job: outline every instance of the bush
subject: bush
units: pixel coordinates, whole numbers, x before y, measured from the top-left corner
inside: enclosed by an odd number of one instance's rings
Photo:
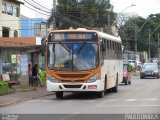
[[[0,80],[0,90],[5,90],[9,88],[8,84],[4,81],[2,80]]]
[[[7,94],[12,92],[12,91],[11,87],[10,89],[7,83],[5,81],[1,80],[0,81],[0,95],[2,95]]]
[[[38,74],[42,81],[42,85],[45,86],[46,86],[46,71],[39,71]]]

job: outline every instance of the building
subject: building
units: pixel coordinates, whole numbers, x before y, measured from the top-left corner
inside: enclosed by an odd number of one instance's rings
[[[43,46],[41,46],[41,40],[43,36],[42,33],[45,34],[46,31],[44,31],[45,29],[39,29],[39,28],[29,31],[29,29],[33,29],[28,27],[26,32],[26,26],[30,26],[31,25],[35,27],[39,25],[41,27],[40,28],[44,27],[45,21],[41,19],[36,19],[36,20],[25,18],[21,18],[20,13],[20,5],[24,3],[17,0],[0,0],[0,51],[0,74],[5,73],[9,74],[12,80],[18,80],[20,76],[22,80],[23,76],[27,76],[29,75],[27,73],[28,69],[28,64],[39,64],[40,62],[40,66],[44,66],[44,55],[42,51],[43,50]],[[28,78],[24,77],[24,79],[28,80]],[[39,56],[43,56],[43,57],[39,57]]]
[[[22,4],[24,3],[17,0],[0,0],[0,13],[1,11],[0,18],[0,37],[16,37],[20,36],[21,32],[20,34],[20,4]]]
[[[45,66],[45,61],[44,52],[45,48],[41,45],[41,41],[43,37],[46,37],[47,33],[46,20],[42,18],[30,18],[23,16],[21,16],[21,36],[25,38],[30,38],[30,37],[34,38],[36,42],[36,46],[32,48],[29,52],[28,57],[29,55],[29,61],[32,67],[34,64],[38,64],[40,66],[38,67],[44,68]]]
[[[46,37],[47,32],[45,31],[47,31],[46,24],[46,20],[42,18],[28,18],[24,16],[21,16],[21,36],[24,37]]]

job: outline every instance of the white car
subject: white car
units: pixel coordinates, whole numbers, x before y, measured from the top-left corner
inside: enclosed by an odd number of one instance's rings
[[[128,62],[134,69],[135,65],[135,60],[128,60]],[[140,61],[136,61],[137,67],[142,67],[142,63]]]

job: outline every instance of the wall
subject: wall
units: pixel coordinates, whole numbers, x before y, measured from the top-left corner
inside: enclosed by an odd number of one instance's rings
[[[29,18],[22,16],[21,17],[21,36],[24,37],[33,37],[37,36],[35,33],[35,24],[39,23],[40,25],[42,22],[46,22],[46,20],[42,18]]]
[[[14,30],[17,30],[18,32],[18,36],[22,35],[21,34],[20,32],[22,32],[18,29],[20,29],[20,17],[15,17],[15,16],[2,13],[2,0],[0,0],[0,21],[1,19],[0,24],[0,37],[2,37],[2,26],[10,28],[10,31],[9,36],[12,37],[14,36]],[[13,5],[13,7],[19,7],[20,9],[20,5],[16,3],[9,1],[6,0],[6,3]]]

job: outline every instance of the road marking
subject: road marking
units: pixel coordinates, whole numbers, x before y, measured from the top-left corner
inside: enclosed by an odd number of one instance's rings
[[[136,101],[136,99],[126,99],[128,100],[124,100],[127,101]]]
[[[91,103],[96,102],[96,100],[86,100],[82,102]]]
[[[106,99],[108,100],[103,101],[96,105],[96,106],[100,106],[107,103],[107,102],[118,101],[121,99]]]
[[[145,98],[143,99],[130,99],[124,100],[128,102],[137,101],[156,101],[158,99],[156,98]]]
[[[145,99],[141,99],[139,100],[146,101],[156,101],[158,99],[156,98],[147,98]]]
[[[113,107],[117,108],[115,107],[160,107],[160,105],[109,105],[105,106],[97,106],[101,108]]]
[[[104,101],[103,101],[96,105],[98,108],[98,106],[102,106],[106,104],[108,102],[120,101],[118,102],[122,101],[130,102],[139,101],[156,101],[158,99],[156,98],[146,98],[142,99],[138,98],[139,99],[132,98],[130,99],[108,99]]]

